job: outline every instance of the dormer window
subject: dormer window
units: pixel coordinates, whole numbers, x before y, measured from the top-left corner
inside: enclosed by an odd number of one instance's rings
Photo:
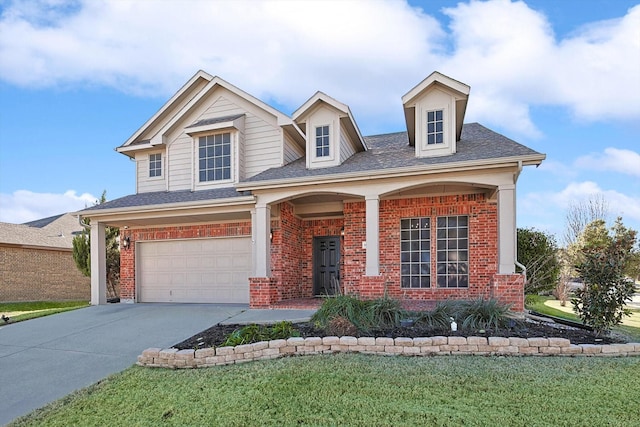
[[[227,132],[219,134],[198,137],[199,166],[199,182],[203,182],[231,180],[231,134]]]
[[[316,143],[316,157],[329,157],[330,153],[329,125],[325,125],[316,127],[315,137]]]
[[[162,177],[162,156],[160,152],[156,154],[149,154],[149,178],[158,177]]]
[[[443,111],[444,110],[437,110],[433,111],[429,111],[427,114],[427,144],[430,145],[436,144],[440,144],[444,143]]]

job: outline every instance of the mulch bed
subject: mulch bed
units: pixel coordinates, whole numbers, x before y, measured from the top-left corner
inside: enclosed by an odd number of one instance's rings
[[[437,329],[414,326],[396,328],[384,330],[373,330],[362,334],[358,334],[354,336],[381,337],[405,337],[410,338],[440,336],[481,336],[488,337],[492,336],[507,337],[532,338],[537,337],[552,338],[552,337],[569,339],[572,344],[602,344],[625,343],[625,339],[621,337],[612,335],[599,337],[590,331],[549,322],[527,319],[523,321],[514,322],[513,327],[495,330],[488,330],[483,333],[476,331],[460,331],[453,332],[449,329]],[[230,333],[246,325],[223,325],[219,324],[203,331],[173,346],[178,349],[195,349],[220,346]],[[323,337],[328,335],[321,329],[317,329],[310,323],[299,323],[293,325],[302,337]]]

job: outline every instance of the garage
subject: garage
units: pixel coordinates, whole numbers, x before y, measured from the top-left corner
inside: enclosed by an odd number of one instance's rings
[[[249,303],[249,277],[252,270],[251,263],[251,239],[247,237],[236,237],[234,238],[218,238],[140,242],[136,245],[138,296],[139,302],[221,303]]]

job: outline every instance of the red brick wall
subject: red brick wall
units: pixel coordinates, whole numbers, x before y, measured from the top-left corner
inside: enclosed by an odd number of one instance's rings
[[[313,237],[330,236],[339,236],[344,225],[343,219],[331,219],[303,220],[295,216],[293,206],[286,202],[280,204],[280,219],[272,221],[271,225],[273,237],[271,247],[271,259],[272,277],[276,279],[278,286],[277,301],[295,298],[313,297]],[[342,268],[340,275],[345,276]]]
[[[0,247],[0,302],[38,301],[90,300],[90,278],[84,276],[77,268],[73,259],[71,250],[56,250],[13,247]]]
[[[428,197],[406,199],[384,200],[380,202],[380,246],[381,250],[380,263],[380,274],[386,277],[387,292],[391,297],[426,300],[455,299],[468,299],[482,297],[489,297],[491,280],[497,269],[497,204],[488,202],[483,194]],[[438,288],[435,283],[436,259],[436,243],[435,232],[436,216],[469,215],[469,288]],[[409,217],[432,217],[431,262],[431,277],[432,287],[424,289],[406,289],[400,287],[400,219]]]
[[[120,229],[120,234],[121,238],[130,237],[130,248],[121,251],[121,261],[120,294],[121,299],[135,299],[135,241],[149,241],[175,239],[218,237],[251,236],[251,221],[236,222],[217,224],[207,224],[183,226],[149,228],[133,229]]]

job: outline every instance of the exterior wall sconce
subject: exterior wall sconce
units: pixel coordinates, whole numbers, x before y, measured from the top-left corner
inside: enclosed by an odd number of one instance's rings
[[[270,242],[273,242],[273,230],[270,230],[269,239],[270,237]]]
[[[122,241],[122,246],[125,250],[130,248],[130,239],[127,235],[127,237],[124,237]]]
[[[344,226],[340,231],[340,236],[343,237],[344,237],[345,233]]]

